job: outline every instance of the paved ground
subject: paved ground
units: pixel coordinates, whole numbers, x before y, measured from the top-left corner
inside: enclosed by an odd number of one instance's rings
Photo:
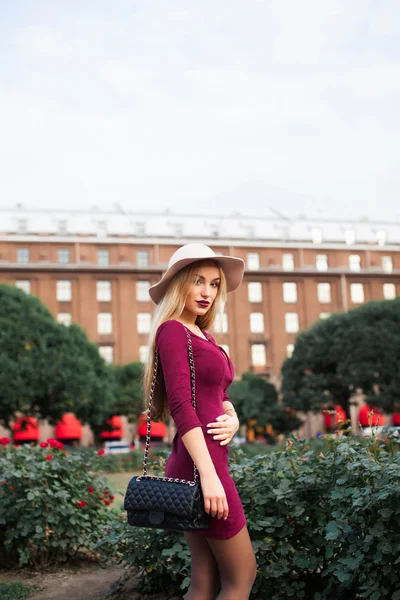
[[[29,600],[104,600],[108,598],[115,600],[172,600],[170,596],[160,595],[141,595],[135,591],[136,583],[133,577],[127,578],[127,570],[120,566],[116,566],[102,569],[96,565],[87,564],[77,567],[63,567],[52,573],[33,573],[28,571],[0,572],[0,582],[14,581],[19,580],[23,583],[39,586],[40,591],[31,596]],[[124,581],[122,585],[118,583],[122,577]],[[179,596],[175,596],[175,600],[179,600]]]

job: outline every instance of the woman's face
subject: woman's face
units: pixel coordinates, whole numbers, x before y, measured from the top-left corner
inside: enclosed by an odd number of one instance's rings
[[[212,263],[205,262],[200,264],[196,272],[194,280],[189,288],[189,292],[186,298],[185,305],[185,310],[196,316],[201,316],[207,313],[214,301],[218,293],[218,289],[220,284],[220,273],[219,268]]]

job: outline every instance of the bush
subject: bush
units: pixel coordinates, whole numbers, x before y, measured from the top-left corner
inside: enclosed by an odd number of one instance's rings
[[[253,598],[276,600],[299,598],[318,600],[365,598],[372,600],[400,600],[400,453],[396,453],[393,446],[372,438],[366,441],[340,436],[323,440],[327,450],[313,449],[304,441],[289,439],[285,450],[245,459],[237,449],[231,469],[245,509],[248,525],[257,557],[258,575],[253,591]],[[102,552],[117,555],[143,573],[141,584],[143,590],[157,592],[172,587],[184,589],[189,583],[190,559],[182,535],[158,530],[132,529],[125,525],[123,516],[118,531],[109,532],[102,541]]]
[[[143,454],[142,450],[134,450],[129,453],[123,454],[113,454],[103,455],[102,460],[102,471],[105,473],[116,473],[126,471],[134,472],[138,471],[142,471],[143,463]],[[148,459],[148,468],[151,469],[153,465],[158,463],[160,457],[165,457],[169,455],[171,449],[161,447],[159,448],[150,448]]]
[[[0,563],[9,566],[16,564],[43,567],[70,559],[82,553],[93,554],[101,532],[101,525],[105,525],[112,517],[112,512],[107,509],[114,499],[108,486],[106,477],[98,472],[101,467],[101,458],[97,457],[95,452],[87,453],[65,452],[61,444],[51,439],[39,446],[23,446],[15,448],[3,443],[0,448]]]

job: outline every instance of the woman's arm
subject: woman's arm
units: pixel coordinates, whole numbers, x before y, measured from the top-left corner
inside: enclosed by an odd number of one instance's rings
[[[204,500],[205,511],[213,516],[226,519],[228,515],[229,509],[224,489],[217,474],[208,449],[205,440],[203,432],[200,427],[195,427],[182,436],[182,441],[194,462],[200,475],[200,479]]]

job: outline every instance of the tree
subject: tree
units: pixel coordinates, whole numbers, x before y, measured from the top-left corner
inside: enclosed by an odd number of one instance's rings
[[[65,413],[71,411],[84,423],[88,423],[96,433],[100,431],[103,423],[113,412],[115,401],[115,382],[109,374],[106,364],[99,354],[97,346],[89,342],[84,332],[76,324],[69,327],[57,323],[50,312],[36,297],[28,295],[14,287],[3,284],[0,287],[0,423],[8,428],[18,412],[38,418],[47,418],[52,425]]]
[[[111,365],[116,384],[116,403],[115,407],[117,412],[116,414],[122,415],[127,415],[132,421],[136,421],[140,415],[146,408],[143,401],[143,364],[139,362],[135,362],[125,365]]]
[[[345,313],[335,314],[327,319],[319,321],[309,329],[298,336],[292,357],[286,360],[282,368],[283,381],[282,390],[285,404],[297,410],[308,411],[318,411],[326,405],[341,405],[348,415],[350,398],[358,387],[366,394],[367,403],[382,408],[387,412],[397,412],[400,408],[400,298],[390,301],[372,302]]]
[[[299,427],[302,423],[291,410],[288,410],[278,402],[278,394],[274,385],[262,378],[249,373],[244,373],[241,381],[232,383],[228,392],[237,413],[240,423],[255,429],[260,428],[264,430],[267,425],[271,425],[276,434],[290,432]]]

